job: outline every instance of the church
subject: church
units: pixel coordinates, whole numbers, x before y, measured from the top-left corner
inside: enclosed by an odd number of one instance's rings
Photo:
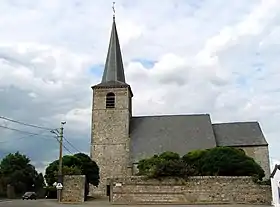
[[[100,184],[97,190],[101,195],[106,195],[106,179],[112,177],[120,177],[134,175],[137,173],[137,163],[142,159],[167,151],[172,151],[183,155],[192,150],[212,148],[218,146],[227,146],[241,148],[245,151],[248,156],[252,157],[261,165],[265,172],[267,179],[270,174],[269,157],[268,144],[258,122],[212,123],[211,119],[209,114],[189,114],[150,116],[133,116],[132,111],[133,104],[132,99],[134,95],[132,87],[126,82],[121,50],[114,16],[111,32],[109,46],[102,79],[99,84],[92,86],[93,93],[92,112],[91,145],[91,157],[98,165],[100,169]]]

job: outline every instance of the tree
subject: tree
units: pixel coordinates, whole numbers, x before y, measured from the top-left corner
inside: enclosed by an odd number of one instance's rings
[[[99,168],[95,162],[87,155],[83,153],[79,153],[74,155],[69,155],[63,156],[62,160],[63,162],[63,174],[65,175],[82,174],[86,176],[86,179],[88,183],[90,183],[95,186],[98,186],[99,182]],[[59,160],[56,160],[49,164],[50,165],[46,168],[45,177],[46,181],[49,186],[52,186],[54,182],[57,182],[57,176]]]
[[[100,177],[99,176],[99,168],[95,161],[91,160],[91,158],[87,155],[83,153],[78,153],[73,156],[77,158],[81,161],[81,170],[84,175],[86,175],[87,181],[93,185],[96,186],[98,186]]]
[[[63,165],[62,170],[63,174],[66,175],[81,175],[82,173],[81,169],[76,166],[70,166],[72,167],[64,166]]]
[[[160,161],[155,167],[152,174],[150,176],[154,178],[163,177],[177,177],[186,178],[194,174],[194,170],[191,166],[184,162],[180,159],[176,160],[160,160]]]
[[[35,185],[42,186],[44,183],[42,179],[39,178],[43,175],[39,175],[34,166],[30,164],[30,160],[26,155],[20,154],[18,151],[14,154],[10,153],[1,161],[0,166],[0,170],[4,189],[6,189],[7,184],[10,184],[14,186],[16,194],[17,193],[22,193],[28,190],[33,190],[35,186]]]
[[[45,185],[45,183],[44,178],[42,173],[39,173],[37,177],[35,179],[34,183],[36,191],[38,191],[38,190],[43,188]]]
[[[230,147],[216,147],[210,149],[202,150],[198,150],[192,151],[188,153],[181,158],[177,153],[171,152],[165,152],[159,155],[154,155],[153,157],[141,160],[138,165],[139,175],[144,175],[150,177],[156,178],[163,177],[178,177],[185,178],[189,176],[199,175],[200,176],[251,176],[261,181],[264,176],[264,170],[260,166],[254,159],[246,155],[243,150]]]
[[[211,149],[205,150],[197,161],[198,161],[196,167],[200,175],[207,175],[211,176],[215,175],[222,176],[256,176],[260,181],[265,175],[264,171],[258,163],[256,163],[254,159],[246,155],[244,151],[242,150],[230,147],[216,147]],[[185,156],[185,161],[187,157],[191,158],[189,156]]]
[[[179,154],[172,152],[167,151],[159,155],[154,155],[153,157],[146,159],[141,160],[138,165],[139,173],[139,175],[145,175],[152,178],[165,177],[185,177],[192,174],[193,169],[181,159]]]
[[[178,153],[170,152],[171,151],[166,151],[159,155],[154,155],[153,157],[141,160],[140,161],[138,165],[139,174],[142,175],[147,175],[154,176],[152,175],[156,172],[153,171],[158,167],[159,168],[160,163],[162,167],[168,163],[165,162],[173,161],[175,162],[180,160],[180,157]]]
[[[195,150],[191,151],[182,157],[182,159],[184,162],[189,164],[194,170],[194,175],[200,175],[204,174],[202,173],[200,168],[201,164],[201,159],[207,154],[208,150]]]
[[[45,176],[44,177],[48,186],[52,186],[53,184],[53,183],[57,182],[58,178],[57,180],[57,175],[59,162],[60,161],[56,160],[49,164],[50,165],[46,168],[45,172]]]

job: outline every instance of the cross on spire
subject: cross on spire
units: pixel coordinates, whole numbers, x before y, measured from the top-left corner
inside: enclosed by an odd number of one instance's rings
[[[116,24],[115,19],[115,10],[114,6],[115,2],[113,2],[113,8],[112,6],[114,13],[111,34],[108,51],[106,60],[105,67],[102,78],[102,83],[114,82],[117,83],[125,84],[125,77],[123,65],[122,57],[119,40],[117,32]]]
[[[112,6],[113,12],[113,18],[115,18],[115,3],[114,1]]]

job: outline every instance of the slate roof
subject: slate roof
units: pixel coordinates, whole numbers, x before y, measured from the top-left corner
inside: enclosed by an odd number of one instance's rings
[[[122,56],[120,47],[119,40],[116,27],[115,18],[113,18],[113,22],[112,27],[110,41],[106,60],[104,72],[102,78],[102,83],[109,82],[109,81],[114,82],[120,82],[125,83],[125,77],[123,65]]]
[[[192,150],[199,149],[205,149],[215,147],[216,143],[209,114],[201,114],[199,115],[180,115],[152,116],[132,117],[130,125],[131,150],[132,162],[136,162],[144,158],[166,151],[173,151],[183,155]]]
[[[213,124],[213,128],[217,143],[218,146],[267,146],[268,144],[266,141],[259,124],[258,122],[236,122],[234,123],[229,123]]]

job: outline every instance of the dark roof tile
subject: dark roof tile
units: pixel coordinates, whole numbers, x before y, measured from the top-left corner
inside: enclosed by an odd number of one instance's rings
[[[251,146],[264,145],[268,145],[263,134],[259,124],[258,122],[237,122],[233,123],[227,123],[213,124],[213,128],[217,143],[218,146]]]
[[[211,123],[210,116],[206,114],[201,115],[178,115],[156,116],[152,116],[132,117],[130,129],[131,145],[131,151],[132,161],[136,162],[144,158],[166,151],[173,151],[183,155],[192,150],[199,149],[205,149],[215,147],[216,143]]]

